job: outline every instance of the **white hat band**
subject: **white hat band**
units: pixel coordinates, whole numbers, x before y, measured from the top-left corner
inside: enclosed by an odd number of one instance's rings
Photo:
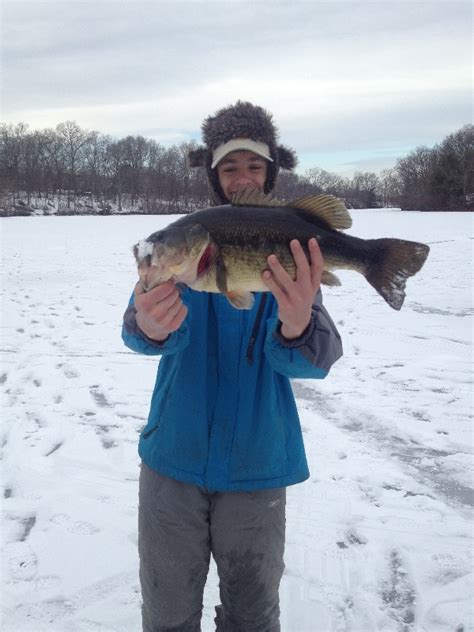
[[[216,148],[213,152],[213,160],[211,166],[213,168],[226,156],[233,151],[244,150],[250,151],[262,157],[271,162],[274,162],[270,155],[269,147],[266,143],[254,141],[247,138],[235,138],[237,139],[232,139]]]

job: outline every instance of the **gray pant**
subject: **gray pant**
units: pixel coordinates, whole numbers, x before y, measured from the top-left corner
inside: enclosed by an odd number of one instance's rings
[[[284,567],[283,558],[284,550],[286,489],[282,488],[247,492],[211,492],[203,488],[164,477],[142,463],[139,487],[139,540],[140,576],[143,604],[142,610],[143,632],[199,632],[203,603],[203,592],[208,572],[211,552],[215,560],[219,575],[221,605],[216,608],[217,632],[279,632],[279,586]]]

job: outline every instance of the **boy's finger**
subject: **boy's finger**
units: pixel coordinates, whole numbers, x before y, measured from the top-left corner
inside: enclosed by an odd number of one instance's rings
[[[292,277],[288,273],[275,255],[270,255],[267,259],[268,264],[271,269],[273,276],[280,286],[290,291],[293,281]]]
[[[265,284],[274,296],[279,304],[286,296],[284,291],[277,282],[274,276],[271,271],[267,270],[263,272],[262,278]]]
[[[297,240],[292,240],[290,244],[290,248],[296,264],[297,268],[297,280],[309,279],[310,273],[310,265],[303,249],[299,241]]]
[[[311,262],[310,271],[311,277],[311,281],[314,287],[318,286],[320,284],[322,272],[324,267],[324,260],[318,243],[316,239],[311,239],[308,244],[309,249],[310,253]]]
[[[153,288],[145,293],[139,294],[141,302],[144,305],[152,306],[162,301],[168,297],[168,296],[176,291],[176,287],[174,281],[169,280],[164,283],[158,285]]]
[[[134,289],[134,295],[137,296],[145,293],[145,290],[141,281],[138,281]]]

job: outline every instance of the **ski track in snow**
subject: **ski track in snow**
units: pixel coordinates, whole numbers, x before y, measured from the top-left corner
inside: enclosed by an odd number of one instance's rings
[[[469,214],[413,213],[379,210],[353,212],[354,225],[350,232],[361,237],[391,236],[424,241],[432,248],[423,272],[408,282],[406,302],[401,312],[393,312],[361,277],[351,272],[341,272],[342,286],[324,290],[325,302],[342,335],[345,353],[326,380],[294,380],[312,478],[288,490],[286,567],[281,588],[282,632],[466,632],[473,629],[472,594],[472,380],[472,220]],[[126,632],[141,629],[137,550],[138,435],[146,420],[157,360],[130,353],[120,341],[121,318],[136,277],[130,245],[173,219],[169,217],[36,217],[1,219],[2,252],[2,401],[1,452],[3,511],[3,629],[7,632]],[[213,631],[214,605],[218,603],[217,571],[212,563],[204,597],[203,632]]]

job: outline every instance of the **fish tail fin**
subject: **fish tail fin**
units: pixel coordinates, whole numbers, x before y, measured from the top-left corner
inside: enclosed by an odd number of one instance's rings
[[[368,281],[393,309],[400,310],[405,298],[405,288],[407,279],[417,273],[423,266],[430,250],[428,246],[421,243],[389,238],[380,238],[382,239],[367,240],[371,253],[365,275]]]

